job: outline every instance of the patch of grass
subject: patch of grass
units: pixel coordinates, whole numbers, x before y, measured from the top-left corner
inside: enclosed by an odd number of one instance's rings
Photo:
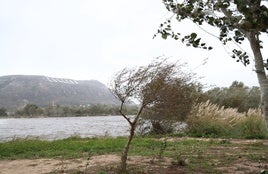
[[[0,143],[0,159],[19,159],[26,158],[30,159],[39,158],[46,158],[59,157],[63,156],[67,159],[70,158],[74,158],[83,157],[87,154],[94,155],[99,155],[103,154],[116,153],[120,154],[124,148],[127,138],[123,137],[113,138],[109,137],[99,138],[83,138],[85,139],[75,137],[61,140],[50,141],[34,140],[25,140],[21,139],[8,142],[4,143]],[[161,151],[162,142],[157,140],[153,138],[135,138],[131,145],[130,151],[130,155],[139,155],[144,156],[153,155],[157,152]]]
[[[161,152],[162,141],[157,140],[154,138],[142,138],[138,137],[134,139],[133,140],[133,141],[130,148],[130,155],[150,156],[159,154],[160,150]]]
[[[67,158],[72,158],[83,157],[84,153],[93,152],[95,154],[118,153],[122,151],[126,141],[126,138],[90,138],[86,139],[76,138],[68,138],[68,139],[52,141],[32,140],[16,140],[4,143],[0,143],[0,159],[5,159],[34,158],[45,158],[58,157],[63,156]]]

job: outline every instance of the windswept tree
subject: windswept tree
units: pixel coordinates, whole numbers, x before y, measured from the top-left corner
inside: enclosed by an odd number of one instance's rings
[[[250,60],[247,52],[242,49],[243,45],[239,46],[242,43],[247,40],[251,48],[255,65],[255,69],[260,87],[261,95],[261,103],[263,114],[266,124],[268,130],[268,80],[266,74],[267,63],[264,59],[261,51],[263,48],[263,42],[266,41],[263,37],[267,37],[268,29],[268,9],[264,4],[268,0],[163,0],[164,5],[166,6],[167,10],[173,13],[175,17],[179,22],[186,19],[189,19],[193,22],[198,25],[206,24],[219,29],[220,31],[217,37],[224,45],[234,41],[238,46],[232,50],[232,57],[241,62],[246,66],[250,63]],[[171,27],[171,20],[168,20],[161,25],[158,31],[164,39],[171,37],[177,40],[180,40],[188,46],[192,46],[198,48],[213,49],[201,40],[195,32],[189,33],[190,35],[182,36]]]
[[[165,74],[161,74],[147,85],[143,93],[144,96],[152,96],[157,97],[157,101],[150,105],[146,107],[143,116],[145,119],[150,121],[152,125],[152,129],[153,133],[160,134],[169,133],[173,131],[174,122],[185,121],[193,105],[197,102],[202,99],[202,86],[195,80],[196,78],[194,74],[181,71],[183,65],[177,66],[176,72],[173,70],[176,75],[170,76],[167,79]],[[169,71],[165,73],[170,73]],[[161,85],[161,88],[158,87]]]
[[[120,172],[126,172],[126,164],[129,148],[132,140],[134,136],[136,127],[139,119],[144,110],[152,107],[157,105],[161,103],[163,99],[162,95],[164,95],[163,90],[167,89],[167,91],[169,90],[165,85],[167,81],[177,76],[179,72],[179,66],[175,63],[168,63],[166,59],[157,59],[147,66],[143,66],[131,69],[130,68],[126,68],[116,74],[112,82],[111,87],[112,91],[117,98],[121,101],[120,110],[121,115],[126,119],[130,126],[129,137],[121,157],[121,161]],[[125,108],[131,101],[139,102],[139,107],[137,112],[134,117],[129,117]],[[173,93],[165,93],[172,98]],[[168,105],[172,103],[166,103]],[[172,107],[171,105],[168,107]],[[167,99],[168,97],[164,98]]]

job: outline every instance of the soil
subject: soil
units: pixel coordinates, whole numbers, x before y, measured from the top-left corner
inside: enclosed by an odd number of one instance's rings
[[[45,174],[52,173],[50,174],[80,173],[93,174],[98,173],[102,171],[102,169],[106,171],[110,169],[110,170],[114,172],[109,172],[112,174],[116,171],[120,161],[120,156],[116,155],[101,155],[97,156],[93,156],[90,160],[84,159],[72,159],[68,160],[50,159],[36,159],[28,160],[30,159],[8,160],[0,160],[0,170],[1,168],[0,174]],[[172,159],[164,158],[160,160],[147,157],[135,156],[131,156],[128,160],[128,166],[138,166],[142,169],[142,173],[153,173],[158,174],[169,171],[170,174],[174,173],[183,173],[183,169],[178,169],[180,168],[175,169],[170,166]],[[139,168],[135,167],[135,173],[139,172]]]
[[[114,174],[118,165],[120,161],[120,155],[110,154],[108,155],[102,155],[94,156],[89,159],[81,159],[83,158],[75,159],[28,159],[6,160],[0,160],[0,174],[64,174],[85,173],[90,174],[101,173],[101,171],[106,171],[107,174]],[[130,169],[135,168],[130,173],[155,174],[159,174],[163,173],[167,174],[184,173],[188,173],[186,168],[183,165],[179,166],[172,166],[172,159],[166,158],[158,159],[151,157],[134,156],[130,156],[128,160],[128,165]],[[232,164],[228,166],[221,167],[217,167],[218,170],[222,171],[222,173],[232,173],[236,174],[253,173],[259,173],[268,174],[268,159],[264,159],[261,163],[256,161],[254,162],[247,159],[242,158],[237,160]],[[234,144],[248,144],[257,142],[262,144],[267,145],[267,152],[268,150],[268,140],[229,140]],[[180,140],[178,139],[171,138],[167,141],[175,141]],[[222,149],[218,148],[218,152]],[[202,173],[201,171],[196,173]]]

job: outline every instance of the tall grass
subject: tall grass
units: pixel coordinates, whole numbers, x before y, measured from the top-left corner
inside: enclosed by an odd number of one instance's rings
[[[233,133],[237,135],[238,137],[249,138],[257,138],[261,139],[268,138],[268,134],[265,123],[260,110],[256,110],[249,110],[247,114],[239,121],[233,129]]]
[[[236,109],[228,108],[226,109],[217,105],[211,104],[208,100],[207,102],[198,104],[194,106],[187,120],[188,124],[188,133],[193,136],[202,137],[218,137],[241,138],[268,138],[268,133],[264,121],[261,114],[261,111],[256,109],[254,110],[250,110],[246,113],[239,113]]]

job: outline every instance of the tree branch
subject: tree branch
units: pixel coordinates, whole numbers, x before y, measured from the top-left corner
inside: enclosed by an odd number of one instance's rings
[[[130,125],[132,125],[133,124],[129,118],[123,113],[123,108],[125,101],[121,101],[120,110],[119,111],[122,116],[127,120]]]

